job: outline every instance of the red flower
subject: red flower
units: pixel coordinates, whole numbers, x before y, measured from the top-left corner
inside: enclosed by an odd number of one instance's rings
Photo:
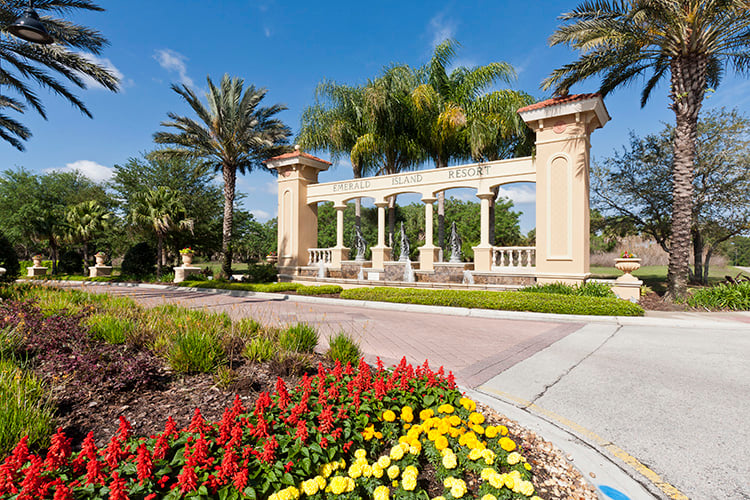
[[[277,404],[280,410],[285,410],[288,405],[291,401],[291,399],[285,385],[284,380],[278,376],[276,384],[276,392],[278,396],[278,400]]]
[[[238,470],[237,457],[234,451],[230,449],[225,453],[223,458],[222,463],[219,469],[219,478],[224,479],[229,478],[234,476]]]
[[[323,437],[320,441],[320,446],[325,449],[327,448],[329,443],[327,439],[328,438]]]
[[[61,482],[61,483],[57,485],[54,493],[53,500],[74,500],[74,498],[71,491],[65,484]]]
[[[86,466],[86,485],[91,484],[103,484],[106,477],[103,473],[103,466],[98,460],[95,455],[94,458],[89,460]]]
[[[263,452],[260,454],[259,459],[264,462],[269,463],[273,462],[275,454],[275,451],[278,447],[278,443],[275,436],[270,437],[272,438],[266,440],[263,445]]]
[[[292,468],[294,464],[291,460],[284,466],[285,472],[289,472]]]
[[[179,486],[182,493],[189,491],[193,491],[197,489],[197,475],[194,467],[192,466],[185,465],[182,470],[177,479],[178,479],[177,486]]]
[[[30,465],[24,470],[24,478],[21,483],[21,490],[18,497],[18,500],[28,500],[37,499],[43,497],[44,481],[41,475],[42,469],[42,462],[40,458],[36,456],[32,456],[30,459]]]
[[[326,406],[321,412],[318,416],[319,427],[318,428],[322,434],[328,433],[333,428],[334,420],[334,414],[331,406]]]
[[[125,479],[120,478],[118,472],[113,472],[112,476],[113,480],[109,486],[110,492],[109,500],[128,500],[127,492],[126,483]]]
[[[137,477],[139,481],[139,484],[143,484],[144,480],[150,479],[153,473],[153,463],[149,452],[145,444],[142,444],[138,446],[136,462]]]
[[[124,457],[126,453],[122,450],[122,444],[118,435],[117,435],[112,438],[105,451],[105,460],[110,469],[114,469],[118,466],[120,459]]]
[[[51,470],[66,465],[71,452],[71,440],[67,438],[63,432],[62,428],[59,428],[55,434],[51,439],[51,444],[48,451],[46,459],[44,463],[46,470]]]
[[[73,461],[72,464],[74,470],[78,473],[83,470],[87,462],[88,461],[97,459],[97,448],[93,436],[93,432],[89,432],[83,442],[81,451]]]
[[[209,430],[209,426],[206,426],[204,420],[202,416],[199,408],[195,408],[194,415],[188,428],[188,431],[197,433],[200,432],[205,432]]]
[[[128,421],[123,416],[119,416],[119,420],[118,437],[120,441],[125,442],[130,436],[132,432],[132,427]]]
[[[299,420],[296,429],[295,438],[300,438],[301,442],[305,443],[308,438],[308,434],[307,423],[303,420]]]
[[[244,490],[245,486],[247,485],[248,479],[248,468],[242,468],[234,475],[233,483],[236,489],[240,491]]]
[[[187,460],[187,464],[197,466],[201,466],[205,465],[208,461],[208,445],[202,433],[198,439],[197,439],[193,448],[192,453]]]

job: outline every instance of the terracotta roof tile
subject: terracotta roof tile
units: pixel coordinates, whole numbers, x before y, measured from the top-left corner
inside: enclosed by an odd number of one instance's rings
[[[594,98],[602,96],[598,93],[589,93],[587,94],[578,94],[556,97],[535,103],[525,107],[518,109],[518,113],[539,109],[551,106]]]
[[[298,149],[294,150],[294,151],[287,153],[268,159],[264,163],[274,160],[279,160],[293,158],[298,157],[302,157],[331,165],[332,163],[309,154],[302,151]]]

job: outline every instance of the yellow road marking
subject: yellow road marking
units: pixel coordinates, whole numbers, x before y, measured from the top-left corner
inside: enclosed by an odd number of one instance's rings
[[[530,402],[501,391],[486,387],[480,387],[481,390],[492,393],[531,409],[560,423],[579,434],[584,436],[590,439],[630,466],[643,476],[672,499],[675,500],[689,500],[689,497],[684,494],[672,485],[663,480],[661,476],[640,462],[634,457],[594,432],[556,413],[538,406]]]

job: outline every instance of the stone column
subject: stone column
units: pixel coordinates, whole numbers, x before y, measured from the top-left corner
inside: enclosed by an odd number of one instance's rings
[[[372,259],[372,269],[384,270],[384,262],[391,259],[391,248],[385,245],[386,223],[386,207],[388,206],[388,202],[382,200],[375,203],[378,209],[378,243],[375,247],[371,247]]]
[[[336,211],[336,226],[337,230],[336,237],[336,245],[332,252],[332,267],[341,267],[342,261],[349,259],[349,248],[345,247],[343,243],[344,239],[344,212],[346,208],[346,204],[341,205],[335,205],[334,207]]]
[[[307,204],[307,189],[309,185],[317,183],[319,172],[327,170],[331,163],[303,152],[296,146],[295,151],[272,158],[265,162],[269,168],[278,171],[278,265],[280,278],[290,279],[297,275],[298,267],[307,265],[308,259],[308,249],[317,247],[317,204]]]
[[[434,245],[433,234],[434,209],[433,204],[437,198],[430,197],[426,197],[421,199],[425,206],[425,245],[419,248],[419,254],[420,270],[426,271],[430,271],[434,270],[434,263],[438,261],[440,248]]]
[[[536,133],[536,271],[538,283],[563,282],[571,284],[581,283],[589,277],[589,187],[590,135],[595,129],[603,127],[610,118],[599,94],[584,94],[553,98],[518,110],[519,115]]]
[[[473,247],[474,255],[474,265],[476,271],[490,271],[492,266],[492,245],[489,238],[490,232],[490,202],[494,193],[482,193],[477,195],[480,199],[480,245]]]

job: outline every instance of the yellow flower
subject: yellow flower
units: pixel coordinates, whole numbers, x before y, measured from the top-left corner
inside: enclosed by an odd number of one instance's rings
[[[455,498],[460,498],[467,492],[467,488],[465,483],[462,479],[457,479],[453,484],[450,489],[450,494]]]
[[[469,421],[474,424],[481,424],[485,421],[485,417],[480,413],[476,412],[472,412],[469,417]]]
[[[490,439],[496,437],[498,433],[498,428],[493,426],[489,426],[485,428],[485,436]]]
[[[473,448],[470,452],[469,455],[469,459],[472,460],[477,460],[482,457],[482,450],[481,450],[477,448]]]
[[[479,435],[483,435],[485,431],[483,427],[480,425],[475,425],[471,426],[472,431]]]
[[[508,434],[508,430],[507,427],[501,425],[501,426],[498,427],[499,431],[502,436],[506,436]]]
[[[452,405],[448,404],[443,404],[438,408],[438,412],[442,413],[449,414],[454,412],[454,408]]]
[[[484,460],[487,465],[491,465],[493,464],[496,457],[495,453],[491,450],[489,449],[485,449],[483,450],[482,451],[482,456]]]
[[[314,478],[318,484],[319,488],[320,489],[324,489],[326,486],[326,479],[323,477],[319,475]]]
[[[500,446],[506,451],[511,452],[515,450],[516,449],[516,445],[514,441],[513,442],[510,438],[504,437],[499,440],[499,442]]]
[[[425,409],[421,411],[420,412],[420,419],[424,421],[428,420],[430,418],[434,415],[434,411],[431,409]]]
[[[466,410],[470,411],[474,411],[476,408],[476,403],[472,400],[468,398],[464,397],[459,400],[459,404],[461,404]]]
[[[384,455],[385,456],[382,456],[378,459],[377,464],[380,468],[385,469],[390,466],[391,462],[390,458],[389,457]]]
[[[409,491],[413,491],[416,487],[417,484],[416,477],[412,477],[410,476],[408,477],[404,477],[402,481],[402,486],[404,490]]]
[[[519,488],[519,492],[526,496],[530,496],[534,493],[534,489],[533,484],[529,481],[524,480],[520,482]]]
[[[505,479],[506,475],[502,474],[494,473],[487,478],[492,487],[499,489],[503,487],[505,483]]]
[[[376,464],[372,466],[372,476],[378,479],[382,477],[384,473],[384,469],[377,464]]]
[[[411,423],[412,422],[414,418],[413,411],[409,406],[404,406],[402,409],[401,414],[400,416],[402,421],[409,423]]]
[[[532,471],[532,466],[530,464],[526,463],[525,462],[524,467],[525,469],[530,471],[531,469]]]
[[[460,425],[462,421],[460,417],[454,414],[455,415],[450,415],[448,418],[448,422],[449,422],[451,426],[456,426]]]
[[[366,450],[365,450],[361,448],[359,449],[357,449],[354,454],[355,458],[360,459],[366,458],[367,454]]]
[[[481,500],[498,500],[496,499],[498,498],[491,494],[487,494],[482,497],[481,496]]]
[[[442,461],[443,466],[447,469],[452,469],[456,467],[457,465],[457,458],[455,454],[453,453],[448,453],[443,456]]]
[[[446,499],[442,496],[436,496],[438,497],[433,497],[433,499],[431,500],[444,500]]]
[[[389,457],[390,455],[391,460],[397,461],[404,457],[404,451],[402,447],[400,446],[393,446],[390,451]]]
[[[441,435],[439,435],[435,440],[435,445],[436,449],[441,450],[445,449],[448,445],[448,441],[446,437]]]
[[[394,412],[390,410],[386,410],[382,415],[382,419],[388,422],[392,422],[394,421],[396,417]]]
[[[520,462],[521,460],[521,455],[517,452],[511,452],[507,457],[507,461],[509,465],[514,465]]]
[[[435,441],[440,434],[441,434],[438,429],[432,429],[428,432],[427,436],[429,440]]]
[[[314,479],[308,479],[310,480],[303,481],[300,486],[304,492],[307,496],[313,496],[320,490],[318,482]]]
[[[382,485],[375,488],[373,492],[373,500],[388,500],[390,491],[387,486]]]
[[[418,469],[414,466],[412,465],[408,465],[404,470],[402,474],[403,477],[417,477],[419,473]]]
[[[409,449],[409,453],[416,456],[420,454],[421,450],[421,444],[419,441],[415,441],[417,442],[411,444]]]
[[[365,440],[370,440],[374,437],[375,433],[374,424],[369,425],[371,426],[366,427],[362,434]]]
[[[368,464],[363,464],[361,467],[362,472],[362,476],[368,478],[372,476],[373,474],[373,468]]]
[[[358,463],[354,463],[349,467],[348,472],[348,476],[351,478],[355,479],[361,476],[362,474],[362,467]]]
[[[496,471],[490,468],[484,468],[481,472],[480,476],[482,480],[486,481],[489,480],[490,476],[497,473],[496,472]]]
[[[515,484],[515,480],[513,476],[509,474],[506,474],[504,478],[504,483],[507,488],[512,489],[514,488]]]
[[[329,487],[334,494],[339,495],[345,491],[347,486],[347,482],[344,477],[340,476],[336,476],[331,479]]]
[[[278,493],[272,493],[274,494],[270,495],[268,500],[280,500]]]
[[[399,467],[396,465],[391,465],[387,470],[387,474],[390,479],[392,480],[396,479],[399,475],[400,471]]]

